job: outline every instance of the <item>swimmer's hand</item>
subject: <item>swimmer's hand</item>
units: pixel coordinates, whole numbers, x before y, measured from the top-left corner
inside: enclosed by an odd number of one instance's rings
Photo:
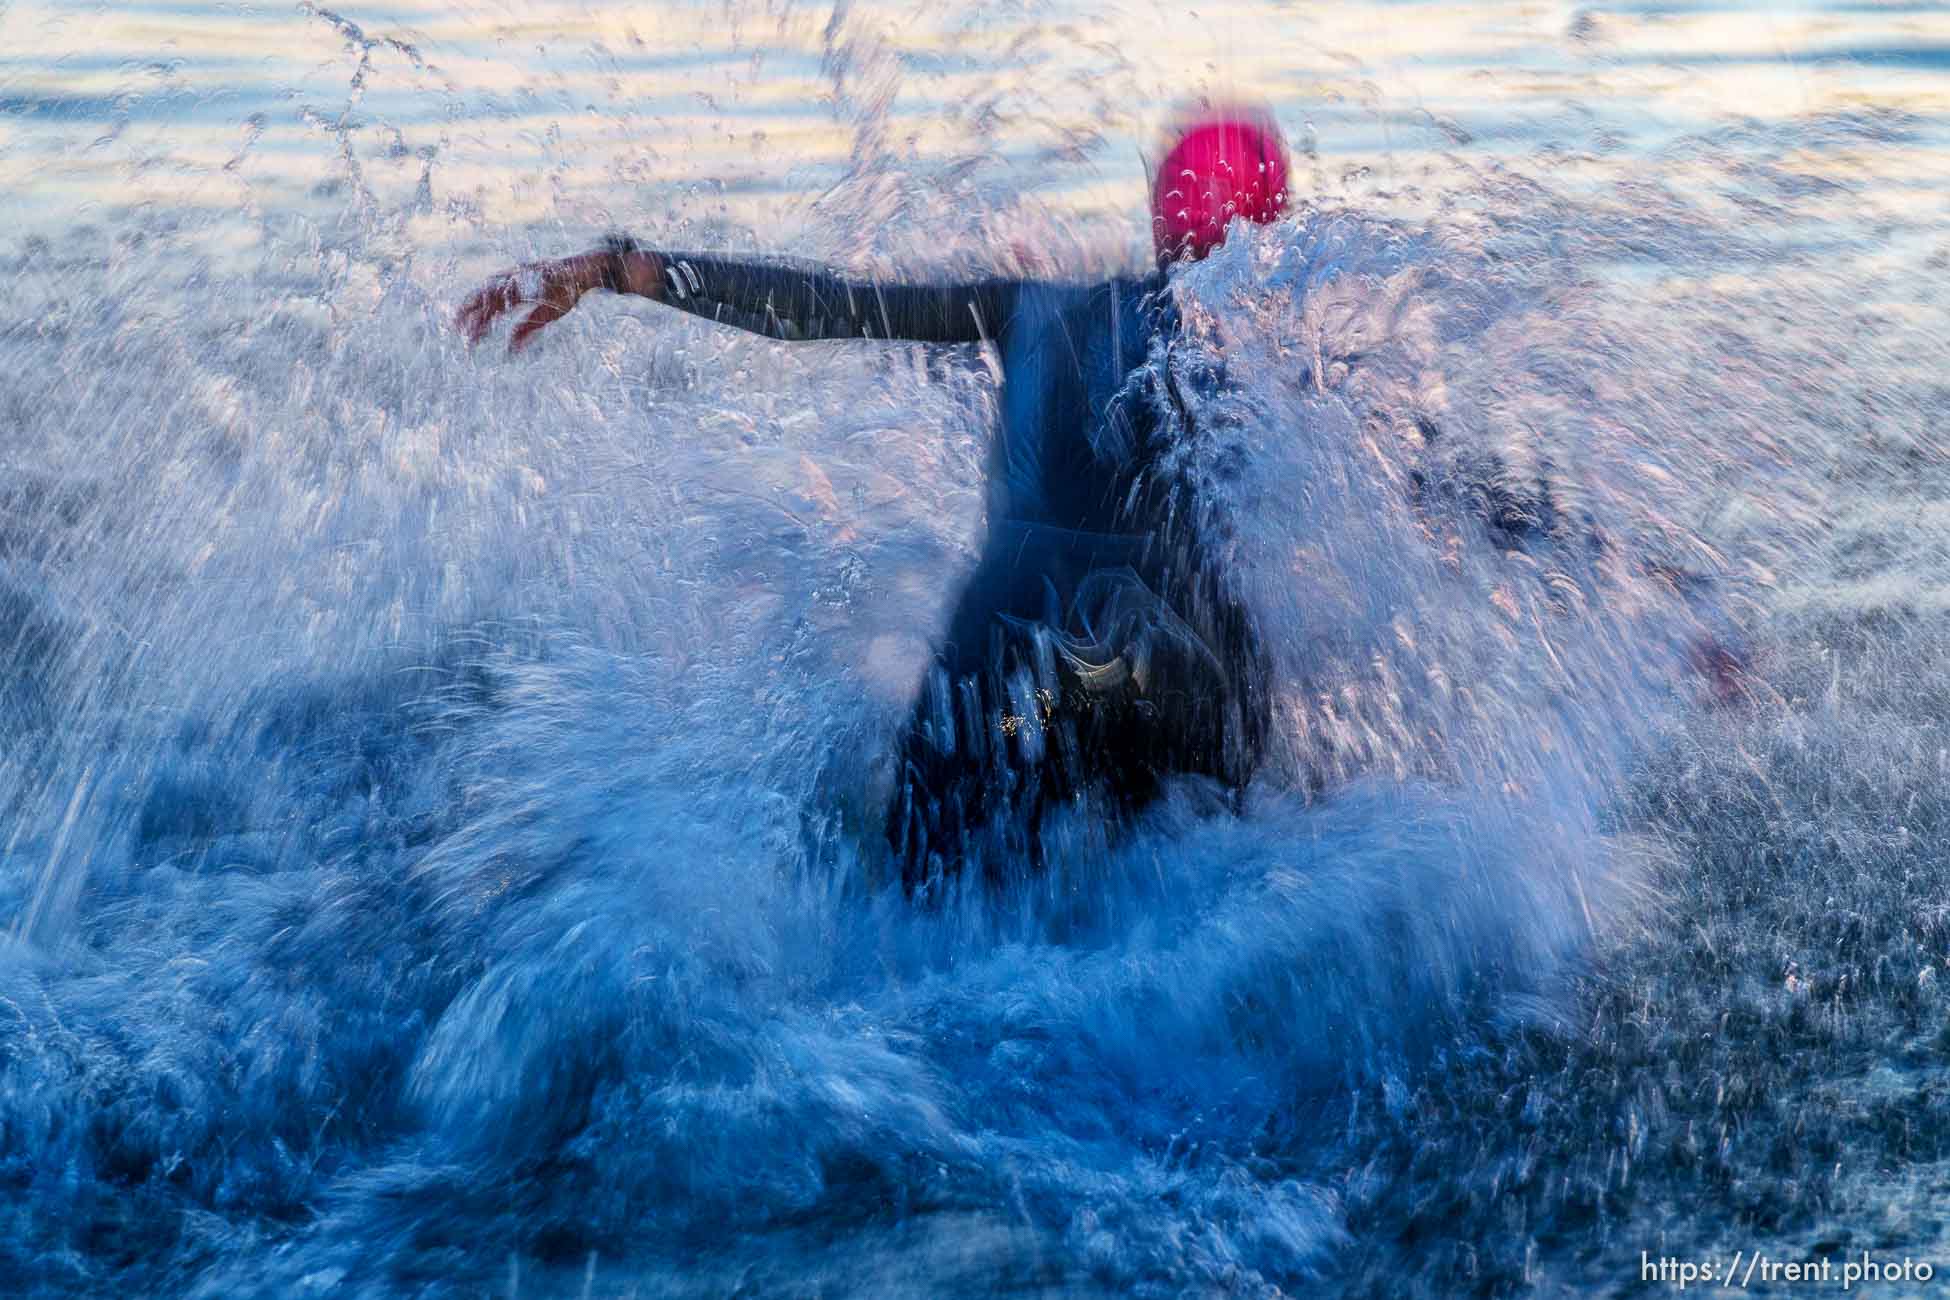
[[[1704,679],[1710,690],[1712,703],[1721,706],[1730,706],[1753,698],[1754,682],[1748,655],[1712,637],[1700,637],[1690,646],[1688,656],[1692,666]]]
[[[509,352],[519,352],[536,332],[568,313],[589,290],[603,289],[661,300],[663,293],[662,262],[652,254],[634,250],[623,252],[602,250],[560,259],[527,264],[493,278],[464,301],[456,314],[454,325],[471,346],[485,336],[499,316],[516,308],[533,304],[533,308],[516,326],[509,339]]]

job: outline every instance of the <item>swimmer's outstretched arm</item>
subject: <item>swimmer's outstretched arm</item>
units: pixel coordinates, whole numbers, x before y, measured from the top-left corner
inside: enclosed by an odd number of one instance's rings
[[[954,284],[884,284],[793,261],[643,250],[626,240],[614,240],[604,249],[554,261],[532,264],[498,276],[463,302],[455,323],[471,344],[483,337],[497,317],[519,306],[535,305],[510,336],[510,350],[519,350],[537,331],[570,311],[586,292],[604,290],[641,296],[716,322],[781,340],[869,338],[948,343],[975,342],[992,338],[1013,308],[1016,282],[996,279]]]

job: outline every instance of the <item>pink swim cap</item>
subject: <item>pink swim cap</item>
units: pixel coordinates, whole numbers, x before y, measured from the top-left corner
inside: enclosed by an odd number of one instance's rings
[[[1287,167],[1283,140],[1272,118],[1227,114],[1202,119],[1186,127],[1157,170],[1152,196],[1154,238],[1160,262],[1202,258],[1223,241],[1227,224],[1234,215],[1261,224],[1273,222],[1286,209]]]

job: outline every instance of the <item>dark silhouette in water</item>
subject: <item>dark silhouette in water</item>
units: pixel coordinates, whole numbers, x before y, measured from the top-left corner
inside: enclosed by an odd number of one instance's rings
[[[924,892],[958,870],[980,839],[990,880],[1000,882],[1009,863],[1041,863],[1043,818],[1051,805],[1093,795],[1119,818],[1151,802],[1172,774],[1209,776],[1237,795],[1262,759],[1270,719],[1264,653],[1222,562],[1223,528],[1200,481],[1171,458],[1188,418],[1165,353],[1180,327],[1167,272],[1172,262],[1202,257],[1223,240],[1231,218],[1270,223],[1286,206],[1285,146],[1270,118],[1224,114],[1188,125],[1161,163],[1151,194],[1157,269],[1096,284],[997,279],[955,284],[891,284],[859,280],[803,264],[645,250],[619,236],[597,251],[505,274],[466,300],[457,324],[474,341],[510,308],[536,304],[510,337],[515,350],[594,288],[635,294],[729,325],[782,340],[855,338],[995,346],[1002,362],[1002,421],[989,472],[988,537],[899,743],[900,770],[886,828],[909,892]]]

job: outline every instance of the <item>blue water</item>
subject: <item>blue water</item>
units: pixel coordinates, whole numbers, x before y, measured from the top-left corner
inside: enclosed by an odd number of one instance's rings
[[[617,220],[649,240],[813,253],[854,267],[1104,273],[1142,256],[1139,159],[1169,32],[1143,13],[963,11],[926,27],[874,8],[673,7],[669,48],[648,13],[415,6],[377,12],[169,5],[119,11],[93,61],[0,46],[9,210],[0,387],[0,1011],[0,1290],[31,1295],[1293,1294],[1414,1291],[1374,1207],[1583,1159],[1578,1141],[1389,1172],[1376,1125],[1427,1143],[1511,1117],[1494,1087],[1434,1121],[1428,1091],[1526,1043],[1579,1043],[1665,918],[1673,882],[1711,859],[1655,795],[1752,757],[1776,714],[1717,707],[1688,658],[1708,638],[1750,652],[1767,710],[1803,707],[1809,618],[1859,623],[1938,610],[1941,212],[1941,44],[1813,27],[1782,38],[1783,69],[1843,57],[1922,84],[1816,80],[1747,114],[1674,85],[1619,91],[1640,57],[1702,71],[1747,56],[1710,40],[1593,55],[1567,13],[1478,47],[1473,13],[1376,7],[1368,66],[1330,74],[1287,8],[1223,9],[1211,83],[1272,94],[1309,184],[1297,213],[1181,274],[1187,366],[1224,364],[1232,386],[1198,403],[1187,464],[1223,484],[1241,581],[1278,661],[1278,754],[1238,814],[1189,781],[1124,838],[1083,805],[1060,818],[1050,872],[1022,891],[915,910],[890,883],[878,822],[895,730],[978,539],[994,376],[977,353],[764,343],[614,300],[590,300],[522,359],[463,347],[448,319],[479,276],[524,256],[581,249]],[[1591,1260],[1635,1262],[1659,1211],[1515,1224],[1488,1199],[1450,1217],[1524,1261],[1484,1286],[1583,1290]],[[1502,549],[1469,494],[1491,478],[1521,496],[1538,485],[1610,545]],[[1728,812],[1713,844],[1757,841],[1799,787],[1755,768],[1753,803]],[[602,80],[690,68],[720,78],[710,99]],[[1448,53],[1389,53],[1389,26],[1422,11]],[[71,41],[76,15],[16,6],[6,24]],[[1919,706],[1890,723],[1927,763],[1938,721]],[[1761,1229],[1709,1198],[1693,1206],[1700,1234]],[[934,47],[938,30],[1002,43],[966,57]],[[1839,828],[1808,870],[1853,859]],[[1461,486],[1415,503],[1413,475]]]

